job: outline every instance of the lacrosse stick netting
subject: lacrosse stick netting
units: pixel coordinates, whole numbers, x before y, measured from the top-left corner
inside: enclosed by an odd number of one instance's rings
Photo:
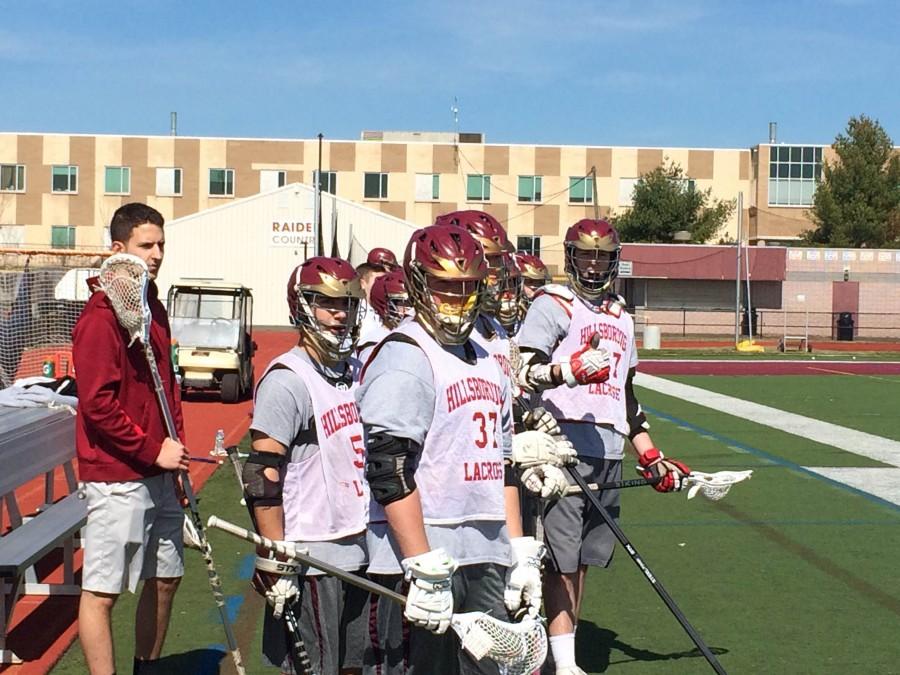
[[[99,285],[108,297],[120,324],[128,333],[130,338],[129,346],[136,340],[149,345],[149,329],[151,322],[149,305],[146,299],[149,282],[148,268],[141,258],[129,254],[115,254],[103,262],[99,277]]]
[[[477,660],[486,658],[497,663],[502,673],[509,675],[524,675],[537,669],[546,659],[548,643],[544,626],[541,620],[528,617],[517,623],[505,622],[480,612],[453,614],[451,626],[459,637],[463,648]],[[333,565],[308,555],[288,542],[271,540],[252,531],[211,515],[207,525],[292,559],[368,591],[385,597],[401,605],[406,605],[406,596],[366,579],[347,572]]]
[[[685,485],[689,487],[687,498],[692,499],[698,492],[708,499],[715,501],[721,500],[729,491],[731,487],[737,483],[750,478],[753,470],[744,471],[721,471],[713,473],[708,473],[697,471],[693,471],[684,479]]]

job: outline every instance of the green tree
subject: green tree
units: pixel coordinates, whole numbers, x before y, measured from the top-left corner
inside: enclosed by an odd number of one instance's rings
[[[837,135],[833,146],[838,160],[826,163],[823,168],[823,178],[815,192],[811,217],[817,228],[803,232],[805,243],[812,245],[877,248],[897,245],[900,241],[900,155],[894,151],[892,140],[877,121],[863,115],[849,120],[845,133]]]
[[[705,243],[716,235],[735,208],[735,201],[723,201],[711,198],[711,189],[701,191],[694,188],[681,167],[674,162],[666,166],[661,166],[640,177],[634,188],[632,209],[613,219],[623,241],[672,243],[675,232],[689,231],[693,243]]]

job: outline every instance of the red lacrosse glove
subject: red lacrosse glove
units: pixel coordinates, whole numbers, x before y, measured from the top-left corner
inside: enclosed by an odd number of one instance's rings
[[[560,366],[564,381],[570,387],[600,383],[607,381],[610,375],[609,354],[607,350],[602,348],[596,348],[600,337],[596,334],[578,350],[570,356],[568,362],[561,362]]]
[[[665,458],[662,452],[655,448],[651,448],[640,455],[638,472],[646,479],[651,480],[661,477],[661,480],[654,485],[654,489],[660,492],[669,492],[681,490],[684,486],[683,479],[691,473],[690,467],[677,460]]]

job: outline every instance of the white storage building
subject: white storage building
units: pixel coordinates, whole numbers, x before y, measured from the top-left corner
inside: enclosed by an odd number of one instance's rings
[[[158,281],[162,299],[172,283],[182,278],[215,278],[240,283],[251,288],[254,296],[254,325],[259,326],[288,326],[288,316],[285,292],[289,273],[307,257],[314,255],[317,238],[314,225],[315,190],[311,186],[295,183],[165,223],[166,255]],[[357,203],[322,192],[322,213],[324,252],[330,254],[335,232],[340,255],[356,265],[364,261],[369,250],[375,247],[388,247],[401,259],[409,237],[418,226]]]

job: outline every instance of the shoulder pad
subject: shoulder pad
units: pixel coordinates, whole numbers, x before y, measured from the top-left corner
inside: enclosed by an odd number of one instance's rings
[[[573,291],[568,286],[560,284],[547,284],[539,289],[536,295],[548,294],[565,300],[572,303],[576,297]]]
[[[606,299],[602,307],[603,311],[613,316],[618,317],[626,310],[627,303],[622,296],[615,294],[610,294]]]

